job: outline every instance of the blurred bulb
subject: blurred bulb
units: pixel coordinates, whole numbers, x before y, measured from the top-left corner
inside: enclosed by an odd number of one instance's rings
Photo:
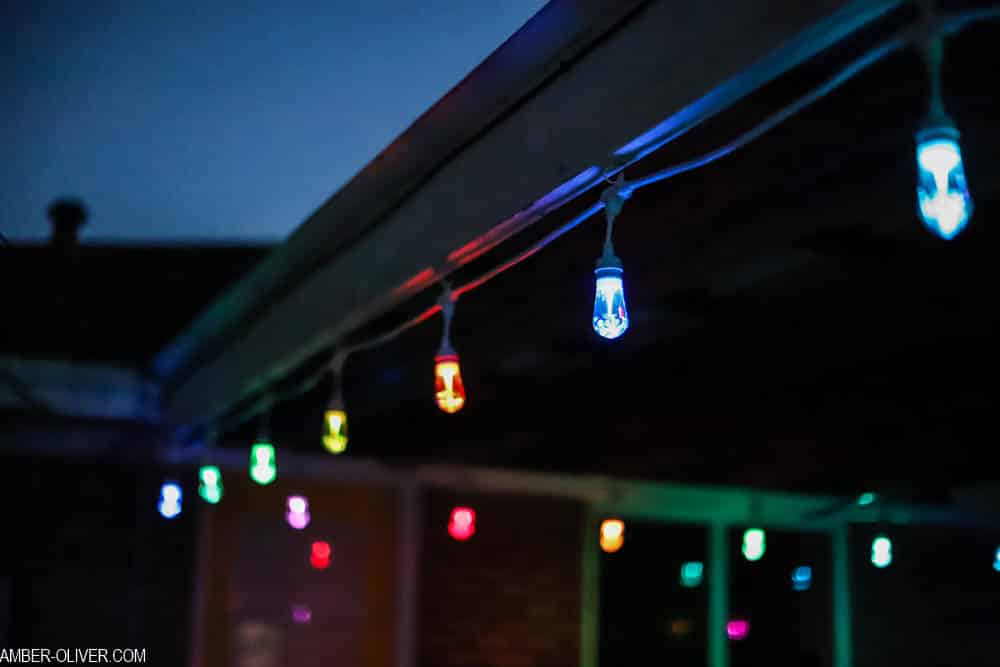
[[[994,556],[993,569],[998,572],[1000,572],[1000,547],[997,547]]]
[[[325,448],[330,452],[334,454],[338,454],[342,453],[346,450],[348,439],[347,419],[346,412],[342,409],[328,409],[324,415],[324,429],[322,440]]]
[[[311,608],[307,605],[293,605],[291,610],[293,621],[298,624],[308,624],[311,620],[312,615]]]
[[[221,500],[222,494],[221,474],[218,467],[209,465],[207,466],[202,466],[199,471],[199,495],[207,502],[211,504],[216,504]]]
[[[158,505],[159,512],[164,518],[173,519],[181,513],[181,507],[182,491],[180,486],[174,482],[167,482],[162,485]]]
[[[971,215],[973,204],[966,182],[960,148],[958,143],[959,133],[954,128],[945,126],[924,130],[917,134],[917,155],[918,177],[917,192],[919,212],[924,223],[930,230],[945,240],[950,240],[963,230]]]
[[[892,544],[890,539],[884,535],[880,535],[873,540],[871,547],[871,561],[874,566],[880,568],[888,567],[892,561]]]
[[[277,472],[274,447],[270,443],[258,442],[253,445],[251,450],[250,465],[250,475],[253,480],[259,484],[266,485],[275,480]]]
[[[683,587],[690,588],[696,588],[701,584],[703,576],[704,566],[702,562],[694,561],[696,562],[685,562],[681,567],[680,578],[680,582]]]
[[[871,504],[875,502],[876,498],[876,494],[872,492],[864,492],[858,497],[857,504],[860,506],[866,506]]]
[[[810,566],[799,566],[794,569],[791,576],[792,587],[794,591],[800,592],[808,590],[811,586],[812,571]]]
[[[317,541],[312,543],[310,558],[310,563],[313,568],[319,570],[326,569],[329,567],[332,550],[328,542],[322,541]]]
[[[450,414],[456,413],[464,406],[466,395],[459,368],[459,358],[457,354],[443,354],[435,357],[435,395],[438,407],[443,411]]]
[[[752,528],[745,531],[743,536],[742,553],[747,560],[753,562],[761,559],[766,551],[766,538],[765,533],[762,529]]]
[[[287,509],[286,516],[286,520],[289,525],[295,529],[301,530],[308,526],[311,519],[310,513],[308,511],[308,501],[302,496],[289,496],[286,503]]]
[[[448,527],[448,531],[452,538],[458,541],[465,541],[472,537],[475,533],[475,525],[476,515],[475,511],[467,507],[456,507],[452,510]]]
[[[748,636],[750,628],[750,624],[748,620],[735,619],[729,621],[726,628],[727,632],[727,637],[731,640],[736,641],[740,641],[744,639]]]
[[[615,339],[624,334],[628,327],[629,322],[625,303],[622,278],[623,271],[620,262],[616,265],[603,257],[595,271],[596,279],[595,302],[593,316],[593,327],[596,333],[605,339]]]
[[[623,546],[624,538],[624,522],[618,519],[607,519],[602,522],[600,529],[600,545],[603,551],[607,553],[615,553]]]

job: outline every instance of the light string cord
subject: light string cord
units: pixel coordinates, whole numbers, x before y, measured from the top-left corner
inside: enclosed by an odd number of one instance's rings
[[[834,91],[875,63],[914,41],[919,41],[923,24],[918,24],[889,37],[853,61],[815,88],[790,103],[726,144],[702,155],[655,172],[638,180],[614,182],[623,198],[630,196],[634,191],[710,164],[747,145]],[[451,291],[455,299],[489,281],[531,257],[603,209],[607,203],[598,201],[512,258]],[[337,354],[347,355],[381,346],[393,340],[437,314],[442,309],[439,302],[391,329],[367,340],[339,348]],[[1000,4],[989,7],[966,11],[934,19],[943,33],[954,34],[975,23],[1000,19]],[[269,393],[271,403],[279,403],[302,395],[312,390],[331,369],[331,364],[324,364],[297,384],[282,391]],[[230,430],[250,419],[262,409],[263,401],[258,398],[243,408],[215,421],[217,431]],[[609,220],[605,241],[610,240],[613,222]]]

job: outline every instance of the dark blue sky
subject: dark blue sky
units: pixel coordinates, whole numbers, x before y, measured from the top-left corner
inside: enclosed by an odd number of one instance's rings
[[[13,240],[41,239],[49,234],[43,210],[55,196],[81,196],[92,212],[83,240],[275,240],[283,238],[387,144],[544,5],[544,0],[372,0],[297,2],[210,0],[57,2],[26,0],[6,10],[0,35],[5,92],[0,137],[5,153],[0,173],[0,231]]]

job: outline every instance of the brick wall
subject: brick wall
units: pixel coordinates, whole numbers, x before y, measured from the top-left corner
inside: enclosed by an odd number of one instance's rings
[[[419,666],[424,667],[566,667],[579,665],[582,507],[570,502],[552,499],[430,492],[425,503],[424,530],[421,563],[419,638]],[[447,526],[451,510],[456,505],[472,506],[477,514],[477,532],[469,541],[457,542],[448,535]]]

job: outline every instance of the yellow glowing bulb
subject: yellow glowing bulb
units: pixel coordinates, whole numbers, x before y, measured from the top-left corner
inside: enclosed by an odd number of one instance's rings
[[[335,409],[330,409],[325,412],[324,419],[324,429],[322,441],[326,449],[332,453],[337,454],[343,453],[346,449],[348,440],[347,429],[347,419],[346,414],[343,410]]]
[[[441,355],[435,358],[435,395],[438,406],[443,411],[450,414],[456,413],[464,406],[466,395],[460,372],[458,355]]]
[[[602,522],[600,530],[600,545],[603,550],[608,553],[613,553],[619,550],[623,546],[624,538],[624,522],[618,519],[609,519]]]

